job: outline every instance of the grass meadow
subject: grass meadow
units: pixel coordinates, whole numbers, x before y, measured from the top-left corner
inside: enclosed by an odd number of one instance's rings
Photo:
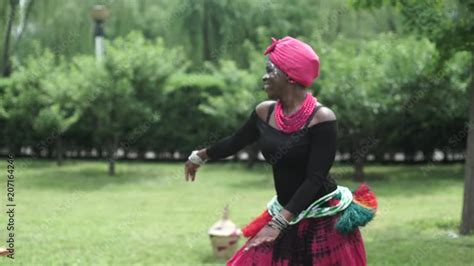
[[[261,212],[274,193],[271,170],[267,165],[258,165],[252,170],[247,170],[243,164],[233,163],[209,164],[200,168],[195,182],[184,182],[183,164],[173,163],[121,162],[117,165],[117,175],[112,177],[106,174],[106,162],[78,161],[67,161],[63,167],[57,167],[53,161],[23,161],[16,158],[15,181],[15,260],[0,257],[0,265],[201,265],[206,264],[223,265],[224,261],[214,260],[207,231],[212,224],[219,219],[226,203],[230,204],[230,218],[241,227]],[[380,209],[375,219],[366,227],[362,229],[369,265],[474,265],[474,236],[463,237],[457,234],[461,214],[463,185],[463,165],[403,165],[385,166],[375,165],[366,167],[366,180],[378,196]],[[5,246],[7,221],[6,192],[6,160],[1,160],[0,167],[3,171],[0,196],[0,246]],[[358,185],[349,180],[350,167],[336,164],[330,172],[336,173],[338,183],[353,189]],[[241,238],[239,246],[245,242]]]

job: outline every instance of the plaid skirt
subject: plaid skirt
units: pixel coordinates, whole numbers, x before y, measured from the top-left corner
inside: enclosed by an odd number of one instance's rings
[[[340,233],[335,227],[339,214],[336,215],[318,218],[305,218],[295,225],[291,226],[274,241],[270,243],[266,243],[244,252],[249,240],[227,261],[227,266],[279,266],[335,265],[366,266],[366,255],[363,240],[360,232],[358,228],[350,233],[346,234]]]

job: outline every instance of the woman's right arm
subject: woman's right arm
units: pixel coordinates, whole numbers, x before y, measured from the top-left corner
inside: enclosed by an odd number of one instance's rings
[[[209,159],[214,160],[225,158],[236,153],[246,146],[254,142],[258,139],[260,134],[257,125],[258,116],[265,110],[267,103],[263,102],[256,107],[252,112],[250,116],[244,124],[233,134],[219,140],[214,144],[206,148],[199,150],[197,154],[201,159],[205,160]],[[185,164],[185,178],[187,182],[189,180],[194,181],[197,170],[200,166],[195,164],[188,160]]]
[[[215,160],[222,159],[235,154],[240,150],[252,143],[256,141],[259,137],[260,133],[257,127],[257,119],[259,119],[255,110],[253,110],[251,114],[245,123],[235,132],[231,135],[223,138],[219,140],[211,146],[204,149],[200,150],[198,154],[201,158],[206,159]]]

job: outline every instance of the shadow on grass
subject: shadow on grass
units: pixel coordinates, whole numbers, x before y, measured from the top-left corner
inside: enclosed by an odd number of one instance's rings
[[[155,180],[164,179],[168,176],[176,174],[172,168],[166,165],[158,164],[146,164],[122,163],[116,164],[116,175],[110,177],[107,173],[107,163],[73,162],[69,162],[59,168],[53,163],[42,163],[37,163],[33,164],[23,171],[26,173],[24,177],[18,180],[23,188],[54,189],[76,191],[94,191],[110,185],[120,185],[130,183],[138,183],[144,180]]]
[[[430,166],[416,165],[398,166],[368,166],[365,170],[365,182],[374,190],[377,195],[390,196],[399,195],[412,196],[419,195],[423,193],[430,194],[441,192],[451,187],[457,187],[462,186],[463,178],[463,166],[458,163],[453,165],[442,165]],[[229,185],[237,189],[267,189],[273,186],[273,180],[271,174],[271,169],[265,173],[261,168],[262,174],[258,178],[237,180]],[[352,173],[350,167],[344,166],[336,166],[331,169],[330,173],[339,185],[346,186],[354,191],[360,184],[360,182],[354,182],[351,177]],[[231,171],[247,171],[243,166],[234,166]]]
[[[148,181],[156,182],[182,180],[182,168],[180,164],[162,163],[149,163],[119,162],[116,166],[117,173],[114,177],[107,175],[107,162],[83,162],[67,161],[64,166],[59,167],[52,161],[34,162],[27,166],[18,179],[22,187],[33,187],[43,189],[49,189],[93,191],[109,185],[118,185]],[[366,175],[365,180],[377,195],[389,196],[394,195],[415,195],[423,193],[431,194],[443,191],[452,187],[462,187],[463,177],[463,164],[448,165],[424,166],[423,165],[369,166],[365,168]],[[224,185],[237,189],[266,189],[273,188],[272,169],[264,165],[258,165],[252,170],[247,169],[245,164],[240,163],[236,164],[227,163],[225,164],[210,164],[206,170],[210,172],[239,173],[246,177],[233,179]],[[330,174],[334,176],[338,184],[354,189],[360,184],[350,179],[351,172],[350,166],[338,166],[332,168]]]
[[[215,257],[212,255],[206,255],[201,261],[201,263],[208,265],[225,265],[227,261],[228,260],[219,259]]]

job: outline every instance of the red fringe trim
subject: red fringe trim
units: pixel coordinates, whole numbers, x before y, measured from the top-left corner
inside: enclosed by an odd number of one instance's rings
[[[353,197],[356,202],[362,205],[373,209],[377,209],[378,208],[378,204],[377,199],[374,192],[370,190],[370,189],[366,183],[362,183],[354,193],[353,191]]]
[[[272,217],[265,208],[264,212],[257,217],[242,229],[242,232],[244,236],[248,238],[252,237],[258,233],[267,223],[271,221]]]

